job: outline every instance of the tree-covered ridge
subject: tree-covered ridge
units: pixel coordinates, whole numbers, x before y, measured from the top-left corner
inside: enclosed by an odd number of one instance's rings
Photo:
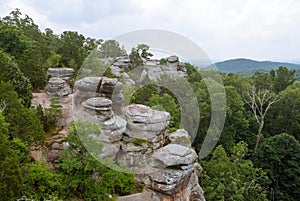
[[[219,71],[227,73],[239,73],[247,75],[252,75],[256,72],[261,71],[267,72],[271,70],[274,70],[281,66],[284,66],[291,70],[295,70],[298,72],[297,75],[298,76],[300,75],[299,70],[300,72],[300,64],[289,63],[285,62],[262,61],[260,61],[253,60],[249,59],[241,58],[239,59],[234,59],[218,62],[214,64],[217,68]]]
[[[41,161],[33,161],[28,152],[32,146],[46,146],[45,138],[56,132],[57,122],[61,116],[61,106],[58,100],[52,100],[51,107],[46,109],[39,107],[35,109],[31,108],[32,91],[38,91],[45,88],[47,80],[46,71],[52,67],[71,67],[77,72],[86,58],[97,46],[99,51],[92,52],[102,58],[118,57],[127,53],[115,40],[105,41],[84,36],[76,31],[66,31],[56,35],[49,27],[42,32],[29,16],[23,14],[17,9],[8,16],[1,18],[0,23],[0,197],[4,200],[17,200],[25,197],[34,200],[111,200],[118,196],[140,191],[140,187],[134,182],[133,175],[114,171],[100,164],[88,154],[78,139],[76,127],[73,125],[66,142],[70,145],[59,159],[54,171]],[[227,115],[223,131],[217,147],[213,153],[200,163],[205,170],[199,175],[201,185],[204,189],[207,200],[298,200],[300,191],[300,159],[299,155],[300,125],[300,82],[295,79],[297,75],[293,68],[298,66],[281,63],[259,63],[245,60],[247,69],[258,71],[247,77],[237,73],[237,69],[232,73],[228,73],[226,65],[222,67],[226,73],[221,74],[225,87],[227,104],[226,109]],[[200,116],[200,123],[193,145],[196,150],[200,150],[211,119],[211,102],[206,83],[218,88],[218,83],[211,79],[201,77],[198,68],[189,64],[184,64],[188,74],[187,79],[194,91],[198,101]],[[175,96],[167,89],[150,84],[136,91],[131,98],[130,102],[148,105],[157,110],[167,110],[171,115],[169,130],[175,130],[180,127],[181,110]],[[132,49],[131,55],[132,68],[143,64],[143,60],[149,57],[148,46],[141,45]],[[214,74],[210,71],[201,70],[201,75]],[[235,66],[244,66],[233,62]],[[237,62],[244,63],[245,59]]]

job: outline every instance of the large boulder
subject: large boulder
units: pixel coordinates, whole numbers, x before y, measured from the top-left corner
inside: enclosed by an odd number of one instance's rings
[[[165,140],[165,132],[170,120],[170,115],[168,112],[152,110],[150,107],[144,105],[136,104],[134,105],[129,105],[123,109],[125,118],[127,121],[127,128],[125,133],[132,139],[143,139],[150,143],[153,149],[157,149],[163,145]]]
[[[174,144],[170,144],[160,149],[156,152],[154,154],[154,158],[158,167],[164,167],[175,166],[188,165],[193,163],[197,157],[197,155],[195,151],[191,148],[180,145]]]
[[[170,56],[167,58],[167,62],[172,63],[178,62],[179,60],[179,58],[177,56],[173,55],[174,56]]]
[[[169,134],[168,137],[167,137],[170,144],[176,144],[188,147],[191,147],[190,137],[187,131],[183,129],[179,129],[174,132]]]
[[[168,124],[170,119],[170,115],[168,112],[152,110],[149,106],[147,106],[139,104],[133,104],[135,105],[130,105],[124,108],[124,113],[127,121],[133,123],[139,123],[152,124],[166,122],[164,123]]]
[[[85,77],[85,78],[78,80],[74,83],[76,84],[74,85],[76,90],[79,90],[83,92],[92,92],[96,93],[98,85],[99,85],[99,83],[102,79],[102,77]]]

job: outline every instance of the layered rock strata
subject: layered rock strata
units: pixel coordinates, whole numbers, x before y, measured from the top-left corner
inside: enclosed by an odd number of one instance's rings
[[[67,81],[68,79],[69,81],[70,77],[72,77],[74,73],[74,69],[70,68],[49,68],[47,72],[47,76],[52,77],[57,77]]]
[[[123,101],[123,96],[121,91],[122,89],[123,84],[116,79],[112,78],[102,77],[86,77],[84,78],[76,81],[74,86],[75,90],[74,97],[74,102],[76,105],[80,104],[90,98],[97,97],[103,97],[108,98],[113,101],[112,102],[112,107],[114,111],[119,113],[121,112],[121,108]]]
[[[46,88],[46,90],[50,96],[59,97],[66,96],[70,94],[71,94],[72,91],[70,87],[66,81],[60,78],[56,77],[53,77],[49,79],[48,84]]]
[[[151,198],[158,200],[189,200],[200,201],[204,200],[203,192],[198,183],[197,171],[200,165],[194,162],[197,157],[195,151],[191,148],[188,134],[185,130],[181,129],[173,133],[167,134],[167,127],[170,120],[170,116],[168,112],[154,110],[147,106],[138,104],[127,106],[123,108],[123,116],[117,116],[112,109],[112,101],[105,97],[92,97],[81,103],[81,118],[98,123],[101,128],[101,134],[99,139],[95,136],[94,140],[101,140],[103,143],[102,158],[109,157],[114,160],[120,165],[124,165],[127,169],[134,172],[136,181],[145,185],[144,191],[140,196]]]

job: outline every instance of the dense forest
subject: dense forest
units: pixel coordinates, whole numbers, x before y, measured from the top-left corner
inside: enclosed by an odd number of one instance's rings
[[[219,71],[227,73],[239,73],[245,75],[252,75],[256,72],[258,71],[267,72],[271,70],[275,70],[280,66],[284,66],[291,70],[295,70],[296,72],[296,79],[300,81],[300,65],[298,64],[281,62],[263,61],[257,61],[249,59],[245,59],[241,58],[239,59],[233,59],[215,63],[214,65],[218,68]]]
[[[55,165],[55,170],[49,168],[47,164],[32,159],[29,154],[30,147],[46,145],[45,138],[58,130],[56,123],[61,116],[61,104],[53,98],[50,108],[31,108],[32,92],[39,92],[45,88],[47,80],[46,70],[51,67],[64,68],[73,68],[77,73],[88,54],[97,47],[100,57],[113,58],[127,53],[115,40],[105,40],[86,37],[75,31],[65,31],[57,36],[49,27],[42,32],[31,18],[16,9],[7,16],[0,18],[0,167],[0,195],[2,200],[112,200],[117,196],[139,192],[143,187],[135,183],[134,176],[111,169],[97,162],[86,150],[78,138],[76,129],[73,125],[67,139],[69,145]],[[210,201],[221,200],[300,200],[300,82],[295,79],[296,71],[279,65],[276,69],[265,72],[256,72],[251,76],[245,76],[235,73],[221,73],[226,93],[226,120],[222,134],[212,154],[199,162],[204,169],[199,175],[199,181],[205,192],[206,199]],[[205,80],[201,75],[208,75],[212,72],[204,70],[200,73],[198,68],[190,64],[186,63],[189,83],[197,96],[200,113],[200,123],[193,147],[199,152],[210,123],[211,113],[211,103]],[[172,93],[165,89],[150,84],[135,92],[130,101],[151,106],[160,105],[171,114],[169,130],[174,130],[180,126],[180,108]],[[142,64],[141,57],[151,57],[147,46],[139,46],[132,49],[129,56],[134,67]],[[210,79],[210,84],[217,88],[218,83]],[[113,76],[110,71],[105,73],[107,77]],[[92,178],[96,171],[99,179]]]

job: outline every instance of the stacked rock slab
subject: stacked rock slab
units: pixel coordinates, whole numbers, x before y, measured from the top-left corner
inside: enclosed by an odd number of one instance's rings
[[[47,72],[47,75],[51,77],[57,77],[67,81],[68,79],[69,81],[70,77],[72,77],[74,73],[74,69],[70,68],[49,68]]]
[[[203,192],[198,183],[197,170],[200,164],[194,163],[197,155],[191,147],[188,133],[182,129],[170,134],[166,137],[167,134],[166,129],[169,123],[170,117],[169,113],[162,111],[156,111],[147,106],[136,104],[138,105],[130,105],[124,108],[124,115],[127,122],[127,128],[121,141],[121,146],[117,158],[117,162],[124,165],[135,173],[135,179],[145,185],[145,191],[140,196],[141,199],[152,198],[159,200],[189,200],[200,201],[205,200],[203,196]]]
[[[166,58],[166,64],[161,66],[159,60],[144,60],[144,66],[139,67],[145,69],[145,70],[144,77],[148,77],[149,79],[153,81],[157,81],[160,77],[162,75],[166,75],[173,79],[180,78],[188,77],[185,66],[183,63],[179,62],[179,58],[176,55]],[[128,75],[129,74],[125,73],[124,69],[130,69],[130,59],[127,57],[120,57],[115,60],[110,66],[113,74],[117,77],[123,77]],[[143,75],[139,75],[141,76],[138,76],[141,81],[139,82],[143,81]],[[139,81],[132,78],[125,78],[127,79],[125,80],[131,79],[135,80],[134,81],[134,82]],[[138,73],[134,70],[130,73],[136,74]],[[130,84],[131,86],[131,82],[130,80]]]
[[[101,157],[106,158],[104,157],[109,157],[114,160],[119,150],[120,145],[120,141],[126,129],[126,121],[122,118],[118,116],[115,116],[112,110],[112,100],[102,97],[93,97],[95,98],[90,98],[82,103],[83,109],[80,115],[80,118],[86,120],[99,124],[101,128],[101,134],[99,139],[97,136],[93,136],[94,140],[98,140],[103,142],[103,150]]]
[[[123,102],[123,96],[121,92],[122,88],[122,83],[118,82],[118,80],[113,78],[101,77],[86,77],[84,78],[76,81],[74,87],[75,85],[74,101],[76,105],[80,104],[84,101],[90,98],[97,97],[104,97],[108,98],[113,101],[112,102],[112,107],[113,111],[118,112],[120,113],[122,104]]]
[[[124,73],[124,70],[129,69],[131,65],[130,60],[131,59],[127,56],[123,56],[125,57],[117,57],[113,63],[112,63],[111,67],[112,73],[118,77],[120,76],[123,71]]]
[[[47,91],[50,96],[59,97],[65,96],[70,94],[72,91],[70,87],[65,80],[62,79],[57,77],[53,77],[49,79],[48,84],[46,88]]]
[[[167,66],[170,67],[174,68],[174,70],[178,70],[177,69],[179,62],[179,58],[176,56],[174,55],[167,58]]]
[[[144,174],[145,170],[147,172],[152,170],[146,170],[143,168],[149,164],[149,158],[154,152],[156,150],[163,146],[165,141],[166,129],[169,123],[170,117],[169,113],[161,111],[156,111],[147,106],[136,104],[138,105],[130,105],[124,108],[124,115],[127,122],[127,128],[121,141],[121,149],[118,155],[117,160],[119,164],[123,164],[127,167],[131,168],[136,171],[136,173]],[[147,167],[151,168],[150,166]]]
[[[47,91],[50,96],[59,97],[66,96],[70,94],[71,94],[72,91],[68,83],[67,82],[74,73],[74,70],[71,68],[49,68],[47,72],[48,77],[50,77],[49,81],[48,79],[48,84],[46,88]]]
[[[138,200],[179,201],[185,200],[198,201],[204,201],[203,192],[198,183],[197,171],[200,165],[194,162],[198,155],[191,147],[188,133],[182,129],[168,135],[167,129],[170,119],[169,113],[162,111],[156,111],[147,106],[138,104],[130,105],[123,108],[122,113],[122,117],[117,115],[113,110],[114,92],[121,93],[121,90],[117,89],[120,85],[116,79],[101,77],[86,77],[76,82],[75,85],[76,92],[74,96],[77,108],[77,116],[81,119],[92,121],[100,125],[101,129],[101,136],[91,136],[94,140],[103,142],[103,147],[101,157],[105,158],[109,157],[119,164],[134,172],[136,181],[145,184],[144,192],[134,197]]]

